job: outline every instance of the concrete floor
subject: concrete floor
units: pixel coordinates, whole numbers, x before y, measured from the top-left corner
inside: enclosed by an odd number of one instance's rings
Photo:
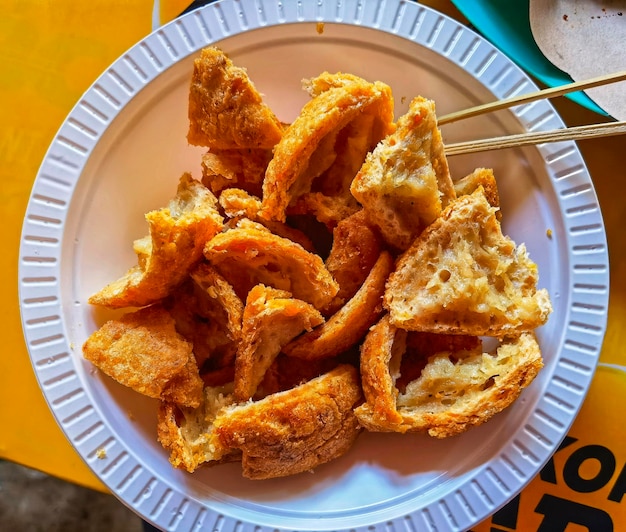
[[[0,529],[5,531],[28,532],[143,532],[142,520],[135,514],[112,496],[68,483],[40,472],[23,467],[10,462],[0,460]]]

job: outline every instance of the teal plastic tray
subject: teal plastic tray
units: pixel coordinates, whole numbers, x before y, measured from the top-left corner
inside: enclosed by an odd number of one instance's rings
[[[531,32],[529,16],[529,0],[451,0],[457,8],[480,33],[528,73],[549,87],[564,85],[573,81],[570,76],[553,65],[543,54],[537,45]],[[608,116],[608,114],[583,92],[581,91],[566,95],[573,101],[601,115]]]

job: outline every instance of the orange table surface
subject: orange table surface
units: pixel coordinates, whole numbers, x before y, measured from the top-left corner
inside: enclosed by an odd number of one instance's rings
[[[0,321],[5,345],[0,361],[0,456],[73,482],[100,490],[107,490],[79,457],[56,424],[35,379],[22,334],[17,289],[20,231],[31,188],[40,163],[58,128],[77,100],[102,71],[129,47],[146,35],[157,25],[172,19],[187,6],[184,0],[160,1],[156,10],[152,1],[126,0],[78,2],[65,1],[53,2],[4,0],[0,20],[0,173],[1,241],[6,249],[0,256],[2,317]],[[626,172],[623,160],[626,149],[626,136],[580,141],[579,146],[593,179],[603,212],[609,246],[611,283],[608,327],[600,360],[606,364],[625,365],[626,324],[626,247],[622,233],[626,224],[624,201],[626,194]],[[626,446],[620,444],[626,434],[612,411],[605,412],[606,398],[626,400],[626,373],[603,367],[598,373],[583,409],[573,428],[578,447],[600,445],[610,449],[615,459],[614,471],[608,480],[594,492],[583,495],[572,492],[570,499],[576,499],[582,505],[599,508],[625,523],[626,515],[621,499],[615,495],[626,482]],[[566,123],[571,126],[607,120],[565,99],[557,99],[554,103]],[[461,15],[448,0],[422,2],[461,20]],[[546,493],[546,486],[533,487],[534,480],[528,490]],[[490,530],[487,523],[475,530]]]

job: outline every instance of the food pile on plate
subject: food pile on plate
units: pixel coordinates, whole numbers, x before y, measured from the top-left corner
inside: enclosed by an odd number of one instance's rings
[[[459,179],[451,178],[432,100],[414,97],[406,114],[395,120],[391,87],[344,73],[325,73],[302,83],[310,98],[292,124],[283,124],[265,103],[244,69],[236,67],[219,48],[205,48],[195,61],[189,96],[189,143],[208,148],[202,160],[201,182],[184,173],[168,206],[146,214],[150,234],[134,242],[137,265],[89,299],[93,305],[129,311],[94,332],[83,345],[84,357],[116,381],[158,401],[158,437],[173,465],[191,472],[203,465],[240,460],[244,476],[256,480],[305,472],[346,453],[363,430],[385,432],[422,432],[438,438],[456,435],[484,422],[511,404],[542,368],[542,357],[533,330],[545,323],[552,309],[546,289],[537,289],[538,273],[523,244],[517,246],[501,229],[498,191],[492,170],[481,168]],[[498,347],[484,353],[484,336]]]

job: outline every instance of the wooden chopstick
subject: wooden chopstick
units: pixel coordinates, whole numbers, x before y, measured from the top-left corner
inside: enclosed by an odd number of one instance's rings
[[[438,125],[442,125],[448,123],[511,107],[517,105],[543,99],[547,99],[563,95],[568,93],[595,87],[620,81],[626,80],[626,71],[618,72],[556,87],[541,90],[517,96],[502,100],[492,102],[467,109],[444,115],[438,118]]]
[[[547,131],[530,132],[478,140],[454,143],[445,145],[446,156],[450,156],[484,151],[552,142],[587,139],[596,137],[626,134],[626,121],[619,121],[600,124],[580,126]]]

